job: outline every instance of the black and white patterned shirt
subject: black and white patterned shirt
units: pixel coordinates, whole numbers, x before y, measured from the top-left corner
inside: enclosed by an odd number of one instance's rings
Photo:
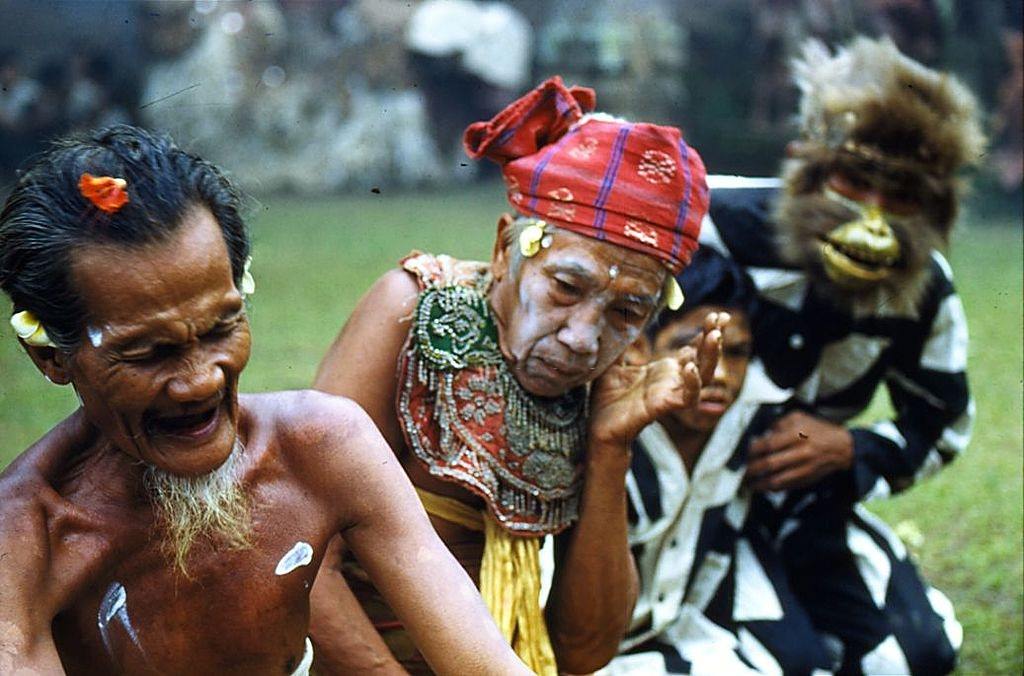
[[[968,332],[961,300],[954,290],[951,268],[941,254],[933,251],[926,294],[915,306],[905,306],[882,296],[853,310],[844,310],[810,292],[807,274],[780,260],[771,213],[782,184],[777,179],[710,176],[711,208],[702,226],[701,243],[731,257],[746,268],[758,289],[760,306],[753,330],[755,352],[763,357],[767,373],[778,386],[794,389],[796,400],[809,411],[840,424],[865,411],[880,384],[885,384],[896,412],[896,418],[853,429],[854,461],[848,484],[852,501],[881,497],[900,491],[943,467],[967,447],[975,413],[966,378]]]
[[[629,499],[630,543],[641,578],[641,590],[623,649],[627,650],[665,632],[667,627],[689,614],[681,606],[689,606],[694,617],[700,614],[728,569],[732,542],[720,546],[718,534],[727,523],[730,531],[739,532],[746,519],[751,497],[739,489],[746,469],[746,450],[749,434],[759,427],[754,420],[788,399],[791,392],[776,387],[766,376],[759,361],[753,359],[736,402],[724,414],[702,450],[690,474],[686,471],[678,451],[662,426],[654,423],[643,430],[635,443],[633,457],[626,484]]]

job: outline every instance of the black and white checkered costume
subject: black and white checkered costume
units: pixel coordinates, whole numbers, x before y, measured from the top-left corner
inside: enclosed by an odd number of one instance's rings
[[[940,253],[933,252],[928,290],[917,306],[903,306],[899,301],[881,296],[849,313],[810,293],[806,274],[780,262],[770,215],[779,188],[765,180],[712,177],[711,209],[702,226],[701,243],[730,256],[748,270],[758,289],[760,305],[754,328],[755,352],[763,357],[768,374],[778,386],[795,388],[796,399],[817,415],[838,423],[848,420],[866,409],[879,385],[886,384],[897,418],[854,430],[855,456],[850,485],[855,501],[896,493],[943,467],[967,447],[975,411],[966,383],[967,327],[962,304],[953,287],[951,269]]]
[[[758,288],[760,305],[754,325],[755,350],[766,363],[752,362],[743,394],[721,420],[688,479],[665,431],[654,425],[639,437],[629,478],[631,541],[641,574],[641,596],[620,655],[608,668],[609,673],[927,673],[950,671],[963,634],[947,598],[921,580],[898,537],[859,502],[901,490],[945,465],[967,445],[973,414],[965,377],[967,336],[963,310],[953,288],[948,264],[936,253],[929,290],[916,309],[879,300],[874,306],[846,312],[808,294],[807,276],[778,262],[769,217],[778,182],[712,178],[712,208],[701,235],[704,242],[746,266]],[[897,418],[854,431],[855,459],[852,471],[835,475],[808,489],[750,496],[740,488],[748,442],[788,411],[798,408],[843,423],[866,408],[880,383],[887,384]],[[792,387],[795,396],[784,403],[757,382],[765,371],[777,386]]]

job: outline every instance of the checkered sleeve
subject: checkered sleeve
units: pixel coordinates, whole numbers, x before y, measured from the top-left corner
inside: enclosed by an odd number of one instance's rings
[[[924,322],[919,340],[912,342],[913,347],[897,354],[892,366],[885,375],[885,380],[896,418],[852,430],[854,446],[853,482],[857,500],[881,497],[904,490],[917,481],[933,474],[950,462],[966,448],[970,438],[975,409],[968,388],[966,373],[968,330],[961,300],[954,290],[949,265],[937,253],[934,261],[935,277],[924,306],[930,306],[931,323]]]

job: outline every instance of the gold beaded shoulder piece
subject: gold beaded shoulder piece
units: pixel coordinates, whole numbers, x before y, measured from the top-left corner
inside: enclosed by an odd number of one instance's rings
[[[473,278],[452,279],[420,277],[424,288],[419,297],[410,334],[400,365],[399,417],[410,448],[432,475],[455,482],[484,498],[498,522],[510,531],[536,535],[559,532],[577,519],[581,476],[581,461],[586,440],[587,390],[581,387],[559,398],[541,399],[525,391],[508,370],[498,346],[497,327],[486,298],[486,270],[481,266]]]

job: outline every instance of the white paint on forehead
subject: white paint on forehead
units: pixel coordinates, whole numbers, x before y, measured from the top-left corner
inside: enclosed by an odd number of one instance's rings
[[[564,271],[574,274],[580,274],[592,277],[596,279],[600,278],[605,264],[591,257],[582,257],[570,253],[551,257],[544,265],[555,271]],[[642,282],[654,277],[657,273],[629,262],[620,260],[609,268],[608,275],[612,280],[626,273],[636,280]]]
[[[287,574],[300,567],[306,566],[312,561],[313,551],[311,545],[305,542],[299,541],[281,558],[276,567],[275,574],[279,576]]]
[[[87,326],[87,334],[91,343],[94,348],[97,348],[101,346],[103,341],[103,334],[101,329],[91,326]]]

